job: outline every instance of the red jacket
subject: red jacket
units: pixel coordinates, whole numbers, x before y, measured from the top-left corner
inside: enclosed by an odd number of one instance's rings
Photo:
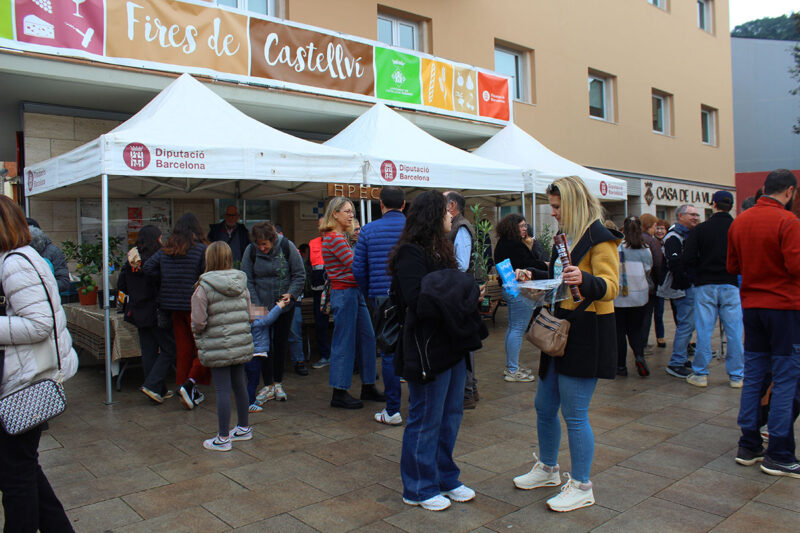
[[[312,267],[320,266],[324,266],[324,262],[322,254],[322,236],[313,239],[309,241],[309,245],[310,255],[309,260]]]
[[[754,207],[740,214],[734,221],[728,233],[727,269],[732,274],[742,274],[741,295],[743,308],[775,309],[780,310],[800,310],[800,220],[779,202],[763,195]]]

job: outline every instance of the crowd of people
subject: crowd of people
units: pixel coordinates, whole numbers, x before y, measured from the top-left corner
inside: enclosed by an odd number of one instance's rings
[[[189,410],[204,401],[203,387],[214,384],[219,425],[217,434],[202,443],[207,450],[228,451],[234,442],[253,438],[248,416],[263,411],[267,402],[289,400],[283,384],[285,360],[289,359],[299,377],[309,375],[302,340],[302,298],[311,299],[318,358],[311,368],[328,368],[332,408],[359,409],[368,401],[376,405],[374,421],[391,426],[405,423],[400,464],[404,503],[435,511],[475,498],[475,492],[462,483],[453,452],[464,411],[480,400],[475,375],[475,354],[488,334],[478,309],[485,292],[485,280],[475,281],[474,266],[479,253],[493,254],[464,216],[465,198],[457,192],[423,191],[407,206],[402,188],[385,186],[380,193],[381,218],[356,229],[355,206],[348,198],[332,197],[319,221],[319,237],[297,247],[275,223],[258,222],[248,232],[234,206],[227,207],[224,220],[204,232],[195,214],[183,213],[165,240],[156,226],[143,226],[119,276],[119,290],[127,295],[123,316],[138,329],[145,377],[140,391],[158,405],[174,395]],[[732,194],[722,190],[712,196],[713,215],[701,224],[696,206],[680,205],[673,225],[650,215],[626,217],[619,232],[579,177],[557,178],[546,190],[551,212],[567,242],[572,262],[564,263],[555,248],[549,255],[522,215],[511,213],[497,223],[493,261],[509,260],[518,280],[561,278],[566,285],[577,288],[582,299],[568,298],[551,307],[552,315],[571,324],[563,355],[541,352],[537,372],[520,364],[522,340],[538,310],[531,300],[504,286],[501,293],[509,311],[503,380],[513,383],[537,382],[535,401],[538,447],[531,470],[512,481],[521,490],[562,485],[558,461],[561,438],[560,412],[566,424],[571,467],[560,491],[545,502],[550,510],[565,512],[595,504],[591,478],[594,442],[588,411],[598,380],[628,376],[628,344],[638,376],[648,378],[651,323],[658,348],[667,348],[663,318],[665,300],[669,300],[676,326],[666,372],[696,387],[708,387],[712,335],[719,319],[725,340],[725,370],[730,388],[741,389],[739,465],[758,464],[765,473],[800,478],[792,428],[800,410],[800,307],[793,291],[800,288],[800,221],[790,210],[797,191],[797,179],[789,170],[770,172],[754,204],[734,220]],[[61,260],[47,247],[51,244],[9,199],[0,197],[2,276],[9,320],[0,322],[0,345],[24,355],[28,345],[45,342],[54,329],[65,350],[57,355],[74,374],[74,354],[59,301],[48,322],[35,307],[48,299],[47,285],[57,294]],[[38,503],[18,503],[18,510],[6,509],[6,521],[63,523],[63,512],[35,458],[42,426],[20,438],[0,433],[0,463],[7,472],[0,488],[9,502],[19,502],[38,491]],[[401,332],[394,354],[377,351],[372,311],[387,296],[398,307]],[[41,373],[24,367],[18,384],[3,374],[3,394]],[[405,422],[401,414],[401,381],[408,384],[408,413]],[[355,373],[362,384],[357,398],[349,393]],[[29,264],[11,258],[12,252],[32,256]],[[236,410],[236,426],[230,428],[232,394]],[[167,384],[174,366],[176,390]],[[382,390],[377,387],[379,356]]]

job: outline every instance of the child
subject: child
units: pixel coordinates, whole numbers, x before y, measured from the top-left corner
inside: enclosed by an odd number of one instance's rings
[[[204,441],[203,445],[207,450],[230,451],[232,441],[249,440],[253,437],[248,422],[248,408],[244,369],[244,364],[253,359],[253,341],[250,330],[250,302],[245,273],[232,268],[233,262],[231,249],[226,243],[219,241],[208,246],[205,253],[206,271],[200,277],[192,297],[191,323],[198,349],[198,356],[202,365],[210,369],[217,396],[219,431],[216,437]],[[230,432],[230,395],[232,389],[236,400],[238,425]]]
[[[290,301],[288,298],[281,298],[267,315],[256,319],[252,325],[252,332],[255,353],[253,359],[244,366],[247,376],[247,388],[249,403],[249,411],[254,413],[263,411],[262,405],[270,398],[267,393],[269,387],[265,387],[257,396],[256,392],[259,382],[259,374],[263,373],[270,347],[271,326],[278,318],[282,311]]]

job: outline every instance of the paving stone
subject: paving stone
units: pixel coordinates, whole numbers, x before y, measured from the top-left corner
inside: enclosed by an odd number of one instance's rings
[[[291,478],[314,477],[325,477],[335,475],[336,466],[304,452],[292,452],[278,456],[232,468],[227,468],[221,471],[225,476],[250,489],[256,489],[262,487],[266,484],[275,484]]]
[[[80,463],[69,463],[67,464],[44,468],[45,473],[51,486],[56,487],[78,482],[95,479],[95,476],[90,472]]]
[[[207,475],[125,496],[122,499],[144,518],[151,518],[193,505],[199,505],[226,497],[246,494],[247,490],[219,473]]]
[[[598,533],[615,533],[619,532],[632,533],[651,533],[655,531],[662,533],[699,533],[708,531],[721,521],[722,517],[652,497],[623,513],[622,513],[592,531]]]
[[[718,456],[716,453],[710,453],[700,449],[689,448],[665,442],[655,446],[623,461],[619,465],[626,467],[674,479],[682,478],[699,468]]]
[[[716,471],[703,468],[694,472],[658,493],[657,497],[707,512],[723,516],[729,516],[768,487],[768,484],[750,480]]]
[[[228,453],[205,453],[164,462],[153,465],[151,469],[165,479],[172,483],[178,482],[231,468],[248,465],[258,461],[257,459],[235,448]]]
[[[500,444],[491,445],[471,453],[459,456],[459,461],[464,462],[495,473],[504,472],[531,461],[531,450],[530,445],[523,441],[511,440]]]
[[[500,501],[485,496],[466,503],[454,503],[446,510],[442,512],[434,512],[425,510],[420,507],[409,507],[405,510],[384,519],[388,523],[402,530],[412,533],[440,533],[444,531],[470,531],[498,517],[503,516],[515,510],[515,507]]]
[[[674,436],[676,432],[672,430],[642,424],[633,422],[602,434],[595,439],[598,443],[605,444],[619,448],[639,451],[647,449]]]
[[[522,490],[517,488],[513,483],[513,478],[528,472],[534,463],[530,462],[527,464],[473,484],[469,486],[480,495],[484,495],[520,508],[542,500],[556,494],[559,488],[543,488],[532,490]]]
[[[181,533],[217,533],[231,529],[223,522],[201,507],[188,507],[177,511],[116,529],[113,533],[149,533],[158,532]]]
[[[719,455],[727,451],[738,442],[739,434],[739,430],[737,429],[722,427],[703,423],[695,426],[669,439],[668,442],[686,447],[702,450]]]
[[[232,492],[228,496],[204,503],[203,507],[217,517],[233,527],[240,527],[276,515],[288,512],[294,509],[324,500],[329,497],[325,493],[297,480],[292,479],[283,481],[278,485],[266,483],[261,488],[240,493]]]
[[[68,511],[67,515],[74,529],[81,532],[104,532],[130,524],[142,521],[141,517],[120,499],[115,498]]]
[[[776,482],[755,498],[755,501],[767,504],[797,512],[800,512],[800,482],[795,479],[784,477],[780,477]]]
[[[590,408],[589,418],[593,429],[597,428],[606,429],[613,429],[629,423],[639,418],[643,413],[626,407],[612,406],[601,406],[596,408]]]
[[[614,466],[592,477],[593,491],[597,503],[612,510],[623,512],[643,501],[657,492],[673,483],[672,479],[618,466]]]
[[[355,461],[367,459],[375,454],[394,447],[395,443],[388,438],[371,434],[364,437],[353,438],[349,439],[334,441],[325,437],[320,436],[324,441],[319,443],[312,447],[308,447],[307,452],[308,453],[333,464],[340,465]]]
[[[595,505],[568,513],[556,513],[547,509],[544,499],[505,515],[486,524],[487,528],[500,532],[510,531],[519,532],[565,532],[588,531],[608,521],[619,513],[599,505]]]
[[[714,533],[751,533],[764,529],[766,525],[771,533],[797,533],[800,522],[800,514],[781,508],[754,502],[750,502],[710,531]]]
[[[714,415],[705,412],[688,409],[676,409],[673,407],[667,407],[663,409],[656,411],[638,419],[637,422],[644,424],[660,427],[675,431],[683,431],[714,418]]]
[[[87,505],[166,485],[168,482],[147,468],[139,468],[131,470],[124,471],[104,477],[88,479],[54,487],[55,492],[65,509],[70,509]]]
[[[743,466],[734,461],[737,451],[737,447],[733,449],[715,459],[704,466],[704,468],[717,471],[755,481],[771,485],[782,478],[775,476],[771,476],[761,471],[759,467],[760,463],[750,466]]]
[[[720,414],[729,409],[734,407],[738,407],[739,403],[738,398],[724,395],[705,392],[684,400],[673,406],[678,409],[685,408],[699,411],[703,411],[715,414]],[[687,384],[685,386],[692,386]]]
[[[328,471],[328,476],[313,472],[308,472],[298,475],[299,479],[333,496],[337,496],[342,494],[384,481],[395,476],[399,473],[395,463],[376,457],[370,457],[364,460],[337,466]]]
[[[233,530],[239,533],[260,533],[269,532],[292,533],[316,533],[317,530],[303,523],[287,513],[279,515]]]
[[[404,505],[396,493],[379,485],[374,485],[295,510],[291,514],[306,524],[320,531],[331,532],[344,532],[373,523],[403,510]]]

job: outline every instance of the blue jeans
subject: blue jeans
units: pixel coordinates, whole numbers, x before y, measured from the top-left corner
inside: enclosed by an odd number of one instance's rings
[[[527,298],[521,295],[513,297],[504,290],[503,292],[504,298],[508,306],[508,326],[505,337],[506,368],[510,373],[514,373],[518,371],[519,355],[522,343],[523,336],[527,328],[534,310],[533,302]]]
[[[305,361],[305,356],[303,348],[302,325],[302,313],[299,301],[295,306],[289,337],[289,349],[291,358],[293,365]]]
[[[738,287],[727,284],[703,285],[695,288],[695,308],[694,315],[697,334],[696,350],[692,368],[693,373],[700,375],[707,375],[712,353],[711,340],[718,316],[722,323],[727,340],[726,370],[731,380],[738,381],[743,379],[744,362],[743,357],[743,323],[741,303]]]
[[[403,436],[401,460],[401,473],[403,484],[403,497],[413,501],[422,501],[458,487],[462,484],[459,480],[460,470],[454,460],[452,455],[463,414],[463,400],[466,371],[466,364],[463,359],[455,366],[435,376],[434,381],[424,384],[408,381],[409,395],[409,412],[406,426]]]
[[[677,311],[676,328],[673,346],[673,351],[668,366],[683,366],[688,359],[688,355],[687,350],[695,327],[694,322],[694,311],[695,289],[691,288],[685,290],[685,296],[682,298],[670,300]]]
[[[759,416],[762,390],[766,388],[769,372],[773,383],[768,419],[769,443],[765,454],[777,462],[795,462],[794,421],[800,388],[797,384],[800,380],[800,311],[790,310],[744,309],[743,315],[745,334],[744,358],[745,362],[745,377],[741,396],[740,409],[737,422],[741,429],[739,445],[751,450],[761,450],[762,443],[759,429],[763,422]]]
[[[664,310],[664,299],[660,297],[655,297],[654,312],[654,320],[656,335],[657,339],[663,339],[665,336],[665,330],[663,318]],[[649,330],[649,323],[648,328]]]
[[[400,378],[395,374],[394,367],[394,354],[380,352],[381,356],[382,378],[384,386],[384,394],[386,398],[386,410],[388,415],[391,416],[399,412],[401,403],[401,387]],[[371,298],[371,304],[375,307],[376,303],[375,298]]]
[[[594,449],[594,438],[588,415],[589,405],[597,383],[597,378],[579,378],[561,375],[557,371],[552,360],[545,375],[540,379],[535,399],[540,460],[547,466],[556,466],[561,437],[561,427],[558,417],[559,407],[567,427],[572,470],[571,475],[574,480],[584,483],[589,482]]]
[[[334,318],[334,329],[331,350],[329,383],[334,389],[348,390],[351,386],[355,357],[358,352],[360,373],[362,384],[374,384],[376,379],[376,345],[371,320],[364,297],[358,288],[331,289],[331,306]]]

